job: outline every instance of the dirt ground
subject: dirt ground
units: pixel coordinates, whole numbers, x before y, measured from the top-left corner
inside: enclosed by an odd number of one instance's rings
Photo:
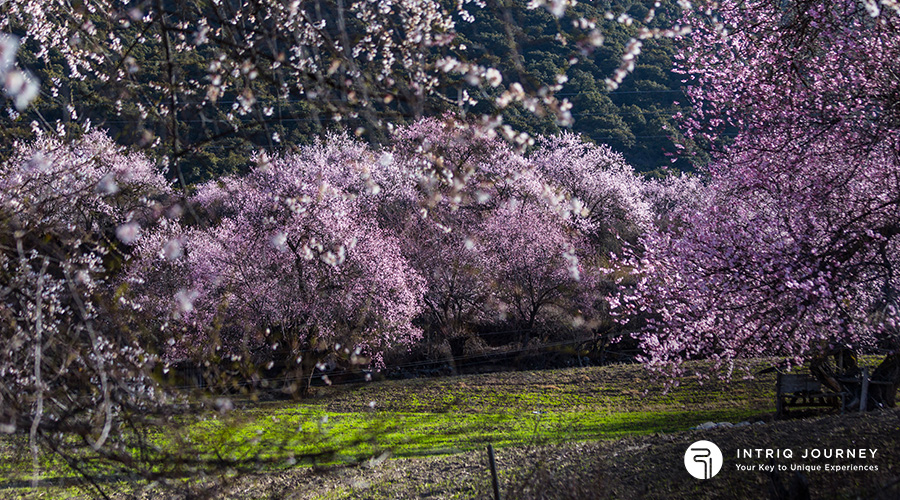
[[[542,447],[505,448],[496,451],[503,499],[601,498],[646,499],[791,498],[775,493],[807,482],[811,499],[900,499],[900,408],[866,414],[835,415],[755,424],[743,427],[717,428],[599,442]],[[485,451],[446,456],[376,461],[363,466],[296,470],[246,479],[232,486],[229,496],[233,498],[297,499],[492,498],[491,480]],[[684,468],[684,454],[691,443],[703,439],[711,441],[721,449],[725,462],[719,474],[708,480],[693,479]],[[862,459],[805,459],[801,456],[814,450],[857,449],[876,449],[873,457]],[[877,470],[849,471],[804,471],[802,477],[790,467],[804,465],[823,469],[827,466],[866,466]],[[738,471],[738,464],[746,466],[773,465],[788,468],[784,472]],[[765,450],[781,451],[782,457],[771,460],[765,458]],[[752,450],[753,458],[738,458],[738,450]],[[788,448],[794,454],[791,459],[785,458]],[[761,450],[761,458],[755,458],[757,448]]]

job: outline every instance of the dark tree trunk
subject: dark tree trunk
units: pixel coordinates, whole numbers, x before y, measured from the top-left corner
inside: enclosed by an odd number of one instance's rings
[[[843,392],[848,395],[845,399],[845,409],[852,410],[862,409],[869,410],[895,406],[897,392],[900,385],[900,353],[888,355],[873,372],[867,381],[863,379],[868,376],[867,370],[860,369],[856,361],[856,356],[850,349],[840,348],[815,358],[811,362],[810,371],[823,385],[837,392]],[[862,405],[862,398],[867,400]]]
[[[871,398],[886,407],[894,407],[896,404],[896,397],[898,389],[900,386],[900,353],[895,353],[886,357],[882,362],[875,370],[872,375],[873,384],[869,388]]]

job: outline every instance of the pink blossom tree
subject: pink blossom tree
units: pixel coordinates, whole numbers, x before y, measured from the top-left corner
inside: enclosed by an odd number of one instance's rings
[[[494,294],[500,305],[500,312],[513,324],[522,328],[527,339],[536,327],[552,328],[554,322],[571,325],[576,318],[583,322],[585,315],[590,319],[594,311],[592,297],[595,291],[592,286],[597,272],[591,268],[593,248],[585,237],[577,232],[570,222],[538,203],[513,199],[502,204],[488,216],[478,234],[488,273],[494,284]]]
[[[655,228],[666,230],[672,225],[677,225],[681,223],[681,218],[689,216],[699,211],[697,204],[701,201],[706,190],[700,176],[673,172],[663,178],[645,180],[641,185],[641,195],[643,199],[649,206]]]
[[[422,280],[402,256],[397,240],[381,228],[357,195],[331,183],[330,179],[350,179],[361,174],[349,160],[355,150],[341,152],[340,158],[327,156],[339,149],[324,144],[307,148],[299,154],[271,158],[259,156],[259,165],[245,177],[229,177],[200,186],[191,202],[210,221],[207,227],[160,226],[160,234],[141,243],[139,265],[134,266],[128,278],[139,298],[183,328],[174,330],[167,356],[171,359],[219,354],[237,359],[282,345],[281,354],[299,362],[304,351],[337,345],[378,358],[386,348],[412,344],[421,334],[412,324],[421,307]],[[166,246],[175,240],[184,250],[167,256]],[[173,268],[179,277],[172,283]]]
[[[608,146],[590,144],[573,134],[565,133],[558,136],[540,139],[539,148],[529,158],[537,170],[551,187],[567,198],[572,207],[572,213],[575,218],[582,220],[583,231],[607,250],[618,250],[616,239],[633,239],[650,227],[651,211],[642,194],[642,182],[621,155],[611,150]]]
[[[769,354],[780,355],[793,365],[837,347],[883,348],[892,354],[898,349],[896,254],[898,191],[897,92],[898,10],[892,2],[828,4],[824,3],[722,3],[712,22],[695,12],[695,32],[683,55],[683,68],[694,84],[690,90],[697,112],[685,120],[692,137],[711,141],[728,125],[740,131],[708,168],[710,182],[697,205],[687,205],[677,215],[682,224],[647,237],[641,268],[645,276],[628,308],[653,311],[640,337],[650,365],[677,375],[685,358],[714,358],[716,367],[730,364],[736,357]],[[891,354],[875,374],[898,385],[897,355]],[[869,403],[893,403],[893,395],[885,393]]]
[[[875,156],[865,167],[882,176],[860,178],[852,174],[860,165],[850,158],[821,154],[806,148],[803,161],[784,155],[765,163],[757,160],[714,177],[707,196],[682,219],[686,224],[647,239],[646,271],[651,277],[642,287],[660,317],[650,320],[650,327],[656,334],[646,337],[652,358],[659,361],[712,356],[729,360],[743,355],[780,354],[798,362],[830,346],[846,343],[861,347],[888,340],[885,321],[872,317],[876,310],[889,305],[894,292],[892,246],[895,221],[891,209],[870,198],[871,192],[893,175],[890,161]],[[811,185],[810,179],[823,175],[834,181]]]
[[[399,172],[406,180],[402,189],[385,193],[385,205],[394,207],[384,222],[399,235],[411,263],[428,280],[424,301],[429,334],[438,333],[432,343],[440,343],[444,338],[464,335],[476,325],[496,320],[494,285],[486,254],[494,251],[495,242],[480,243],[479,233],[488,214],[510,196],[509,180],[524,164],[523,158],[505,143],[447,116],[444,120],[424,119],[397,130],[389,161],[380,166],[378,177],[391,177],[386,172]]]
[[[92,132],[79,141],[68,143],[52,137],[43,137],[31,144],[20,144],[16,154],[0,167],[0,186],[2,201],[17,210],[41,215],[34,218],[21,218],[22,230],[35,231],[56,227],[70,228],[75,235],[88,231],[115,239],[116,233],[127,232],[130,223],[158,214],[162,206],[160,201],[171,194],[171,189],[152,161],[141,155],[126,152],[102,132]],[[129,237],[126,245],[136,241],[138,237]]]
[[[156,218],[171,190],[153,163],[141,155],[125,152],[102,133],[93,133],[73,144],[46,137],[31,145],[18,144],[15,156],[0,167],[0,321],[0,433],[28,432],[35,480],[40,476],[40,449],[56,449],[60,456],[72,458],[67,449],[60,448],[59,435],[76,436],[84,443],[83,459],[119,462],[122,457],[114,450],[128,446],[120,428],[132,417],[157,406],[160,400],[148,372],[153,358],[129,323],[135,312],[119,299],[112,274],[130,254],[130,247],[140,239],[141,225]]]
[[[537,151],[524,157],[485,130],[433,120],[423,120],[399,131],[394,152],[397,162],[415,178],[421,202],[405,204],[410,210],[417,208],[421,216],[405,217],[406,224],[399,226],[412,262],[429,281],[425,300],[433,322],[450,335],[457,335],[480,323],[511,324],[527,332],[538,326],[546,330],[562,324],[566,329],[596,319],[603,309],[598,288],[603,281],[605,255],[599,245],[601,231],[636,230],[649,224],[647,206],[640,198],[640,182],[620,156],[604,147],[590,146],[571,134],[558,139],[540,139]]]

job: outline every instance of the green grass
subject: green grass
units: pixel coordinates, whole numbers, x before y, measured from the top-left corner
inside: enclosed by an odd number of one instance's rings
[[[513,412],[491,413],[419,413],[379,412],[367,415],[351,413],[311,412],[302,410],[278,409],[255,421],[234,425],[233,421],[207,421],[194,427],[194,439],[199,442],[216,443],[220,453],[225,449],[231,458],[250,456],[261,444],[266,443],[273,449],[263,455],[268,458],[281,454],[286,457],[317,453],[329,450],[339,450],[342,460],[359,460],[388,451],[397,456],[418,456],[460,452],[481,448],[489,442],[499,447],[528,444],[549,444],[574,441],[612,439],[628,436],[683,430],[705,421],[739,421],[759,414],[759,410],[729,410],[632,412],[608,414],[585,412],[554,411],[535,414]],[[327,415],[327,424],[317,425]]]
[[[688,377],[667,394],[639,365],[612,366],[535,372],[522,372],[370,383],[363,385],[322,388],[314,398],[295,402],[241,403],[225,414],[210,412],[185,417],[164,427],[149,430],[155,445],[165,452],[184,453],[209,459],[258,460],[265,470],[275,470],[299,464],[354,463],[381,456],[416,457],[480,449],[490,442],[497,448],[614,439],[629,436],[680,431],[707,421],[737,422],[773,412],[774,376],[768,375],[751,380],[735,379],[730,385]],[[11,440],[0,441],[0,481],[28,478],[32,469],[28,453],[11,454]],[[70,472],[51,457],[41,457],[45,478],[71,476]],[[767,365],[763,361],[746,365],[752,373]]]
[[[321,389],[318,396],[306,401],[267,403],[240,408],[225,416],[211,415],[207,420],[189,425],[190,441],[214,447],[216,454],[233,458],[253,456],[259,448],[267,449],[260,455],[266,459],[291,461],[305,455],[319,454],[337,461],[357,461],[389,451],[393,456],[423,456],[473,450],[491,443],[496,447],[610,439],[683,430],[707,421],[738,422],[773,411],[774,376],[769,375],[752,380],[735,380],[729,385],[710,380],[701,385],[697,378],[686,377],[679,386],[666,394],[638,365],[494,374],[436,379],[423,379]],[[750,370],[757,370],[764,363],[753,363]]]

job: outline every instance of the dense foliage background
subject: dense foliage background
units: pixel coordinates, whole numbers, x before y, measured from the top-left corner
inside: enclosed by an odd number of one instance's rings
[[[555,95],[571,101],[572,124],[562,128],[552,116],[537,116],[517,105],[502,114],[517,131],[532,134],[552,134],[566,128],[598,144],[608,144],[640,172],[656,171],[672,165],[682,170],[692,170],[694,159],[679,159],[674,142],[682,138],[671,117],[686,110],[687,100],[682,89],[681,76],[673,72],[674,43],[667,38],[645,40],[631,76],[612,89],[604,82],[619,66],[624,49],[650,11],[640,3],[630,5],[580,4],[560,19],[544,9],[526,9],[500,4],[487,6],[469,22],[460,22],[455,42],[466,46],[466,57],[474,63],[495,68],[532,93],[566,75],[567,82]],[[33,138],[32,121],[53,127],[59,121],[67,126],[67,133],[78,134],[87,122],[108,132],[119,144],[145,146],[158,139],[166,146],[172,119],[177,120],[179,142],[198,146],[183,152],[186,180],[197,183],[220,175],[248,171],[253,152],[261,148],[274,149],[311,143],[325,131],[364,127],[367,139],[382,143],[388,138],[364,117],[350,117],[337,124],[329,119],[335,100],[347,100],[338,94],[322,100],[298,93],[278,97],[277,84],[261,73],[259,83],[252,86],[256,100],[274,109],[271,113],[241,117],[241,126],[230,128],[221,122],[240,105],[240,84],[232,84],[213,102],[202,107],[199,96],[178,103],[186,109],[176,118],[153,111],[165,97],[152,89],[169,79],[163,39],[150,37],[157,28],[148,24],[140,41],[128,38],[136,35],[126,29],[126,40],[135,43],[112,69],[125,72],[127,79],[120,86],[98,78],[84,78],[67,70],[66,56],[52,49],[39,59],[41,40],[26,36],[19,59],[44,85],[41,94],[25,112],[3,115],[1,155],[8,156],[15,139]],[[400,96],[387,105],[381,104],[378,113],[398,125],[411,122],[426,109],[433,117],[456,106],[457,86],[449,81],[440,86],[440,94],[452,101],[436,100],[418,109]],[[209,80],[209,63],[222,48],[210,43],[196,51],[174,53],[171,60],[179,81],[202,84]],[[656,29],[670,25],[679,17],[677,5],[662,5],[647,26]],[[100,41],[118,30],[99,15],[92,15],[92,38]],[[584,40],[583,30],[570,24],[590,19],[598,35]],[[491,104],[483,102],[468,111],[476,114],[491,113]],[[27,25],[11,23],[10,32],[25,37]],[[490,87],[484,91],[494,99],[500,94]],[[630,15],[636,22],[624,24],[621,15]],[[154,154],[161,154],[171,148],[153,147]],[[614,13],[617,19],[605,19],[606,11]],[[184,14],[172,9],[172,19]],[[46,82],[53,82],[54,90],[48,90]]]

